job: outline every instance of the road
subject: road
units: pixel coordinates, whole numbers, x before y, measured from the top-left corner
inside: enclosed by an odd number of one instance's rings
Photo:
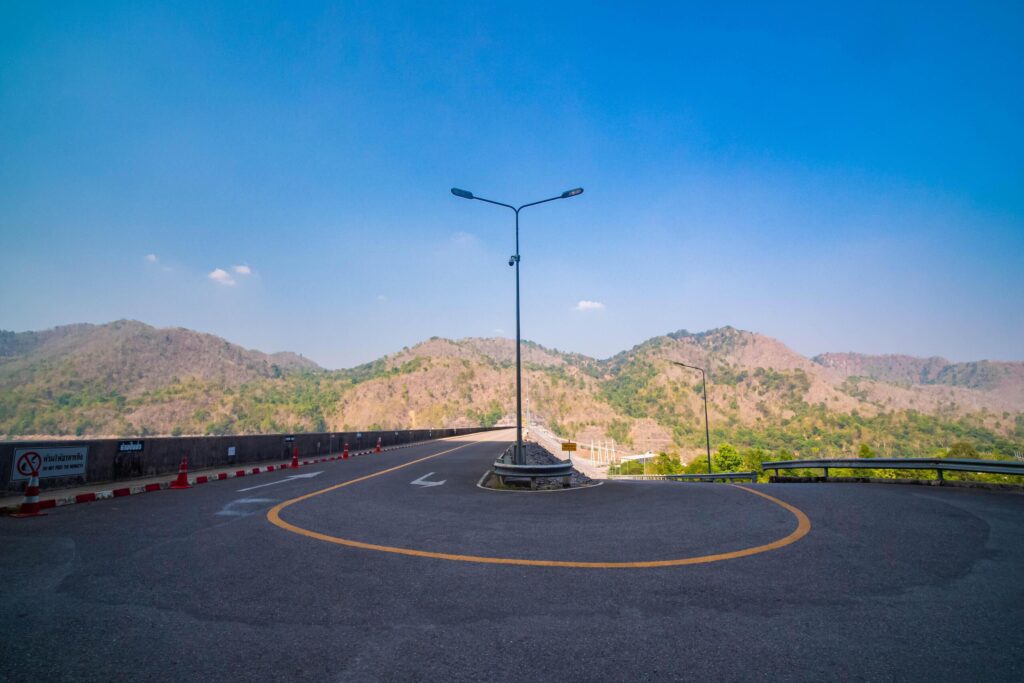
[[[510,432],[492,432],[305,468],[317,476],[289,479],[290,471],[53,510],[41,519],[0,519],[0,626],[0,677],[4,680],[178,680],[611,679],[843,679],[1021,680],[1024,675],[1024,496],[1009,493],[885,485],[789,484],[747,486],[611,481],[590,489],[527,493],[481,490],[476,481],[513,437]]]

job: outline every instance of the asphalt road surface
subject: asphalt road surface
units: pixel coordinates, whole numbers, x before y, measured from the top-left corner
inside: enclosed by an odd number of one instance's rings
[[[52,510],[45,518],[0,518],[0,679],[14,681],[65,680],[447,680],[840,679],[1024,680],[1024,495],[891,485],[811,484],[739,486],[661,482],[608,482],[590,489],[528,493],[482,490],[476,482],[513,435],[499,432],[433,442],[377,455],[304,467],[297,474],[322,473],[294,480],[290,471]]]

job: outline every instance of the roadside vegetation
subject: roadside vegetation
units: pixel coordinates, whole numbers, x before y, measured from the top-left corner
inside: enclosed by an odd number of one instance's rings
[[[774,453],[759,447],[739,449],[728,443],[723,443],[711,454],[711,472],[757,472],[759,481],[767,481],[770,473],[761,471],[762,464],[766,462],[798,459],[784,449]],[[682,463],[677,455],[662,452],[646,462],[631,461],[609,467],[609,474],[630,475],[707,474],[707,458],[703,456],[695,458],[688,464]],[[870,469],[829,467],[829,478],[849,477],[883,479],[928,479],[934,477],[934,472],[929,470],[892,469],[886,468]],[[996,452],[979,453],[970,442],[960,441],[947,448],[933,450],[928,456],[905,456],[945,459],[986,459],[1006,461],[1014,461],[1015,457]],[[968,481],[1005,484],[1024,484],[1024,478],[1012,475],[946,471],[943,475],[946,481]],[[782,477],[819,477],[824,475],[821,467],[780,471]],[[867,444],[862,444],[855,456],[860,459],[873,459],[881,456]]]

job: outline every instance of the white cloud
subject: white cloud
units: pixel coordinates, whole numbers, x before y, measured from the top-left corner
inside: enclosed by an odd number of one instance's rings
[[[387,301],[387,297],[383,294],[379,294],[376,298],[377,300],[382,302]]]
[[[584,312],[589,311],[595,311],[602,310],[606,307],[603,303],[595,301],[582,300],[576,305],[575,310]]]
[[[252,275],[252,269],[247,265],[235,265],[233,268],[234,272],[240,275]]]
[[[500,335],[504,335],[504,330],[501,328],[494,328],[493,333],[500,336]]]
[[[220,268],[216,268],[208,274],[209,279],[219,284],[226,286],[233,286],[237,283],[228,272]]]
[[[461,231],[454,234],[451,239],[453,244],[460,246],[467,246],[477,242],[476,236],[470,233]]]
[[[157,255],[150,253],[145,256],[145,260],[150,263],[157,263],[159,259],[158,259]]]

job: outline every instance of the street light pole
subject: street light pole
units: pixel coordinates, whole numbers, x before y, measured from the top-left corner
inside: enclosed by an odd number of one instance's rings
[[[516,450],[513,460],[514,464],[525,464],[525,456],[523,452],[522,435],[522,396],[521,373],[521,340],[520,317],[520,272],[519,263],[520,259],[519,250],[519,209],[515,209],[515,250],[514,254],[516,299],[516,398],[517,414],[516,437]]]
[[[583,188],[577,188],[563,192],[559,196],[524,204],[518,207],[476,196],[472,192],[456,188],[451,188],[451,193],[458,197],[466,199],[473,199],[505,207],[515,211],[515,252],[509,259],[509,266],[515,266],[516,298],[516,400],[517,412],[516,435],[516,448],[513,460],[514,464],[523,465],[524,461],[522,441],[522,402],[521,357],[520,302],[519,245],[519,213],[524,208],[560,199],[570,198],[583,193]]]
[[[706,436],[707,462],[708,474],[712,474],[710,446],[707,400],[707,394],[706,375],[704,369],[698,367],[675,361],[670,361],[679,366],[700,371],[702,375],[702,390],[704,402]]]

